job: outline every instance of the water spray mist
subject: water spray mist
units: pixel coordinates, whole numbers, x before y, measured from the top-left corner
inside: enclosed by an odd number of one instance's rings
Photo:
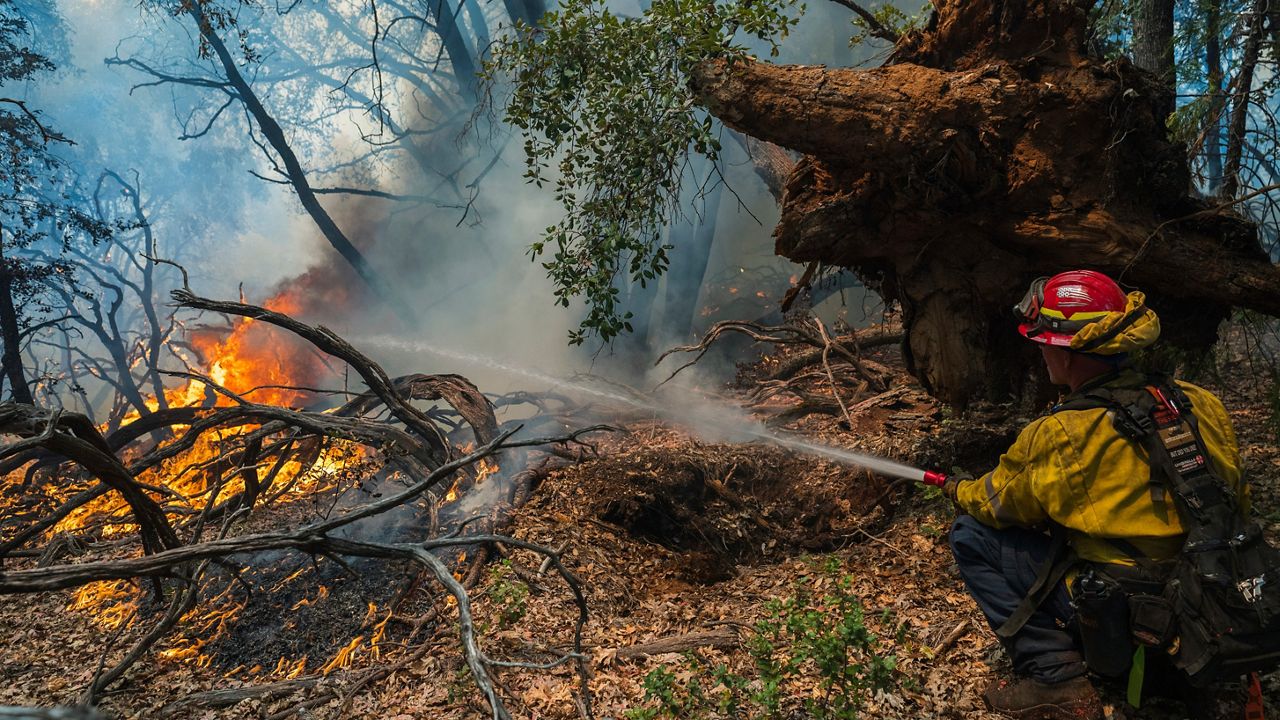
[[[510,364],[486,356],[437,348],[426,343],[387,336],[375,336],[356,340],[357,344],[387,347],[433,355],[487,368],[508,375],[535,381],[571,393],[650,412],[687,429],[705,440],[756,440],[795,451],[832,460],[841,464],[864,468],[883,475],[941,486],[946,480],[946,475],[932,471],[927,471],[880,457],[806,441],[773,432],[762,423],[744,414],[740,408],[725,402],[703,397],[698,398],[695,406],[683,407],[673,404],[661,405],[617,392],[558,377],[533,369]]]

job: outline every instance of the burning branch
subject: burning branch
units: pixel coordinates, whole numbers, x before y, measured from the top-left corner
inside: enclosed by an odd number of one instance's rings
[[[214,300],[199,297],[187,289],[178,289],[170,293],[179,306],[217,312],[259,320],[285,329],[306,340],[322,351],[345,362],[355,370],[377,398],[412,432],[430,444],[441,458],[449,456],[447,443],[439,429],[423,412],[414,407],[396,391],[395,385],[382,368],[334,333],[323,326],[312,327],[281,313],[249,304]]]
[[[510,441],[511,430],[470,453],[442,465],[405,491],[356,508],[338,517],[315,523],[292,532],[255,534],[183,546],[136,558],[57,566],[0,574],[0,594],[64,589],[98,581],[173,576],[175,569],[197,561],[218,560],[232,555],[275,549],[297,549],[313,554],[413,560],[430,572],[454,596],[460,615],[460,633],[467,660],[476,681],[494,709],[494,717],[509,718],[489,679],[489,667],[552,667],[571,661],[582,662],[582,627],[587,613],[584,596],[576,579],[561,563],[556,551],[514,538],[495,535],[438,538],[419,543],[384,544],[338,538],[329,534],[356,521],[406,504],[461,468],[507,448],[535,446],[576,441],[583,434],[605,428],[591,427],[563,437]],[[554,662],[541,665],[506,663],[488,658],[479,648],[470,614],[470,602],[465,588],[454,578],[451,569],[431,551],[480,543],[496,542],[536,552],[546,556],[571,589],[579,609],[573,651]],[[93,683],[87,694],[90,698],[103,690],[177,622],[196,602],[192,582],[175,595],[163,620],[131,649],[125,660]]]
[[[34,444],[75,462],[100,479],[104,485],[118,492],[129,505],[138,524],[144,552],[156,552],[178,546],[178,539],[160,507],[142,490],[131,471],[121,463],[97,429],[83,415],[38,409],[31,406],[8,402],[0,405],[0,433],[16,435],[35,442],[20,441],[0,452],[0,458],[24,452]]]

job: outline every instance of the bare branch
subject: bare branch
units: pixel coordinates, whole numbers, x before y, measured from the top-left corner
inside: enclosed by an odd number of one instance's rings
[[[50,141],[65,143],[69,145],[77,144],[60,133],[51,130],[41,123],[35,113],[28,108],[25,102],[10,98],[0,98],[0,103],[7,103],[17,106],[23,113],[37,128],[41,134],[43,143],[47,145]]]

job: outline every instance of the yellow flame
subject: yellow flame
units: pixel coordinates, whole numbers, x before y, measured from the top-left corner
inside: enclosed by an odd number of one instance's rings
[[[138,604],[137,592],[126,580],[93,582],[74,591],[72,600],[68,606],[68,610],[92,610],[99,624],[109,629],[116,629],[136,611]]]
[[[320,670],[321,673],[326,675],[335,670],[348,667],[351,663],[352,659],[352,654],[365,638],[362,634],[352,639],[350,643],[338,651],[338,653],[325,665]]]
[[[293,679],[302,674],[305,669],[308,658],[305,654],[295,662],[290,664],[288,660],[284,658],[280,659],[284,668],[289,668],[284,678],[289,679]]]
[[[311,605],[327,597],[329,593],[328,587],[324,585],[320,585],[318,590],[317,595],[314,599],[309,599],[305,598],[300,600],[291,607],[289,611],[295,611],[302,607]]]

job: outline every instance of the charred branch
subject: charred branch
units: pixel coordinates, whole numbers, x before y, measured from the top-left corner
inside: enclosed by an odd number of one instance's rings
[[[860,344],[856,335],[849,339],[842,339],[832,342],[825,329],[816,318],[781,326],[768,326],[745,321],[721,321],[712,326],[698,344],[675,347],[663,353],[654,364],[659,363],[667,357],[676,353],[698,353],[693,359],[675,369],[667,379],[668,381],[681,371],[693,365],[705,355],[719,338],[727,334],[741,334],[757,342],[783,346],[806,345],[815,349],[817,354],[812,361],[821,360],[824,355],[834,351],[836,355],[851,364],[859,376],[863,375],[859,353]],[[872,342],[872,346],[891,343],[891,341]],[[874,338],[874,333],[867,333],[866,339]]]
[[[511,433],[507,433],[467,454],[442,465],[403,490],[335,517],[317,522],[291,532],[253,534],[176,547],[146,556],[117,560],[93,562],[0,573],[0,594],[57,590],[105,580],[119,580],[140,577],[166,577],[172,575],[173,569],[191,562],[222,558],[240,553],[282,549],[297,549],[319,554],[323,551],[357,555],[361,553],[349,552],[342,539],[332,537],[327,534],[361,519],[386,512],[418,497],[456,471],[504,448],[529,447],[573,440],[587,433],[610,429],[603,426],[593,426],[563,437],[508,441]],[[420,547],[427,549],[450,547],[482,541],[505,540],[478,536],[466,538],[444,538],[425,541]]]
[[[359,374],[369,388],[406,427],[425,442],[442,458],[447,457],[448,448],[440,431],[423,412],[414,407],[397,393],[393,382],[382,369],[344,340],[324,327],[312,327],[283,314],[253,305],[202,298],[185,289],[178,289],[171,294],[180,306],[251,318],[283,328],[306,340],[322,351],[347,363]]]
[[[436,375],[415,374],[396,378],[390,383],[396,395],[406,399],[429,400],[443,400],[451,405],[472,428],[478,443],[489,443],[497,433],[497,422],[494,416],[492,403],[465,377],[450,374]],[[334,413],[338,415],[362,415],[385,403],[378,394],[365,394],[351,401]]]

